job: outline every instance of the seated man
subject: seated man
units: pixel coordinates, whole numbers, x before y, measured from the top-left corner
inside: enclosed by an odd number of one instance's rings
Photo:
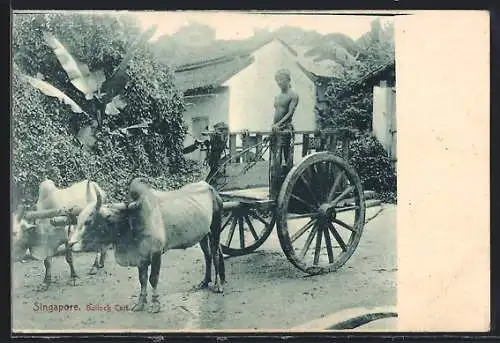
[[[276,82],[281,91],[278,95],[275,96],[275,100],[274,104],[275,110],[272,132],[276,132],[282,130],[293,131],[293,123],[292,125],[293,116],[299,100],[298,94],[292,89],[290,84],[291,80],[290,73],[287,69],[281,69],[276,72],[275,77]],[[290,169],[293,165],[293,133],[292,132],[285,134],[280,134],[276,140],[279,153],[277,163],[285,162],[285,168]]]

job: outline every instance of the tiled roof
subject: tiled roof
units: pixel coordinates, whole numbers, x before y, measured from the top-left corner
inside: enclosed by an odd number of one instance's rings
[[[375,83],[379,81],[381,77],[391,70],[395,70],[395,60],[392,60],[370,71],[366,75],[359,79],[349,84],[344,91],[340,93],[339,97],[342,97],[351,94],[357,90],[365,87],[374,85]]]
[[[244,57],[220,59],[214,62],[200,64],[182,69],[181,69],[175,73],[175,83],[180,90],[185,91],[203,87],[218,86],[249,65],[253,62],[253,58],[249,56]]]
[[[239,41],[230,41],[230,44],[219,44],[217,48],[213,46],[204,48],[204,54],[197,57],[193,54],[190,58],[182,60],[191,62],[175,66],[175,83],[180,90],[185,91],[203,87],[216,86],[221,84],[253,62],[253,58],[250,54],[257,49],[272,41],[272,39]],[[293,54],[298,54],[289,46],[280,40],[283,45]]]

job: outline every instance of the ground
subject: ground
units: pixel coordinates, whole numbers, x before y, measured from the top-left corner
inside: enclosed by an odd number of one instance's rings
[[[34,289],[42,280],[44,263],[37,261],[13,264],[12,324],[13,330],[91,330],[116,329],[120,331],[137,329],[152,330],[205,329],[286,329],[343,309],[362,306],[367,307],[396,305],[397,260],[396,255],[396,207],[392,205],[382,205],[383,211],[379,213],[379,207],[367,209],[367,218],[375,216],[366,226],[358,248],[348,262],[337,272],[319,276],[307,277],[289,263],[281,250],[276,233],[272,233],[264,245],[255,252],[246,256],[226,258],[226,272],[228,280],[224,295],[216,294],[206,290],[198,291],[190,289],[202,280],[204,264],[201,250],[197,246],[186,250],[170,251],[163,256],[159,287],[162,311],[156,314],[126,311],[126,307],[136,300],[139,290],[137,269],[117,266],[111,249],[105,268],[100,275],[86,275],[95,255],[88,253],[75,254],[75,266],[80,278],[76,286],[68,285],[69,269],[63,257],[54,258],[53,273],[54,283],[48,291],[39,292]],[[40,305],[79,305],[79,311],[53,312],[34,311]],[[87,311],[86,304],[109,305],[110,311]]]

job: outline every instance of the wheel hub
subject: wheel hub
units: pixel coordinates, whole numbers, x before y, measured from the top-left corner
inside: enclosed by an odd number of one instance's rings
[[[324,203],[319,207],[318,212],[320,218],[327,219],[333,217],[335,217],[336,213],[335,208],[331,203]]]

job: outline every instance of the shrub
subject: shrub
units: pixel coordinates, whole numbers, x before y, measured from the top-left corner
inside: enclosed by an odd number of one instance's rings
[[[338,78],[332,80],[328,86],[326,93],[328,101],[328,109],[320,120],[323,127],[346,127],[355,128],[362,131],[370,130],[372,125],[372,117],[373,95],[372,90],[361,90],[350,94],[346,94],[346,90],[350,87],[351,83],[359,78],[363,75],[365,68],[360,68],[344,69]]]
[[[395,203],[397,198],[397,181],[393,166],[390,158],[382,146],[372,134],[365,133],[360,135],[350,143],[350,151],[349,162],[354,168],[360,177],[364,189],[376,191],[381,200],[390,203]]]

